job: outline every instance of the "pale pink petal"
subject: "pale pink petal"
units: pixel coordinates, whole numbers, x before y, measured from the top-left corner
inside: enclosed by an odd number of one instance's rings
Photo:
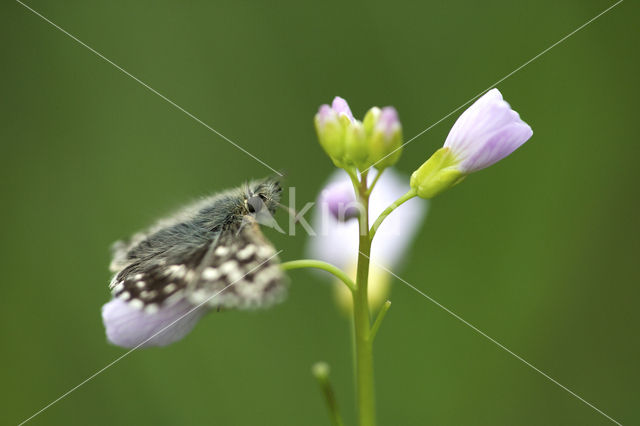
[[[378,131],[383,132],[387,138],[391,138],[396,131],[401,127],[397,111],[392,107],[386,107],[382,108],[377,126]]]
[[[327,206],[329,211],[334,218],[342,222],[357,217],[359,213],[358,205],[351,185],[345,185],[341,182],[337,182],[328,186],[322,192],[318,204]]]
[[[358,222],[355,218],[347,221],[339,221],[331,212],[329,202],[333,197],[326,192],[345,194],[350,193],[353,201],[355,201],[352,184],[346,172],[338,170],[333,173],[316,203],[312,218],[312,226],[317,235],[310,237],[307,247],[307,254],[311,257],[326,261],[343,268],[354,266],[357,259],[359,227]],[[390,215],[379,229],[373,242],[371,256],[373,262],[392,268],[397,265],[406,254],[414,237],[425,218],[428,205],[426,200],[415,198],[405,203]],[[371,224],[386,207],[409,190],[409,178],[399,174],[392,169],[387,169],[381,177],[370,197],[370,206],[369,215]]]
[[[147,313],[142,310],[132,307],[126,302],[119,299],[113,299],[102,307],[102,315],[107,337],[110,342],[116,345],[128,348],[139,347],[164,346],[181,339],[188,334],[199,320],[208,310],[203,307],[195,309],[196,306],[184,300],[179,301],[170,306],[164,307],[153,313]]]
[[[347,116],[351,121],[355,120],[346,100],[336,95],[332,103],[332,108],[338,115],[343,114]]]
[[[318,113],[316,114],[316,118],[317,118],[320,126],[322,127],[327,121],[332,120],[336,120],[337,116],[335,112],[328,104],[324,104],[319,107]]]
[[[451,130],[443,146],[448,147],[459,160],[459,167],[462,172],[469,173],[485,168],[506,157],[525,142],[532,136],[532,130],[519,116],[502,97],[501,93],[494,88],[481,97],[458,118]]]
[[[492,134],[486,136],[483,149],[474,152],[461,163],[461,167],[470,172],[480,170],[493,164],[509,155],[532,136],[532,130],[526,123],[520,122],[513,122],[503,127]]]

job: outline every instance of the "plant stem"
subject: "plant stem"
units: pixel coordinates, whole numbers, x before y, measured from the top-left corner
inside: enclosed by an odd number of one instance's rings
[[[312,368],[312,373],[318,383],[325,398],[331,421],[333,426],[342,426],[344,425],[339,411],[333,388],[329,380],[329,372],[330,370],[328,364],[321,362],[315,363]]]
[[[418,195],[412,188],[408,192],[399,198],[385,209],[376,220],[372,226],[369,232],[369,239],[373,241],[375,234],[382,223],[387,216],[394,210],[402,204]]]
[[[326,262],[312,259],[302,259],[300,260],[294,260],[281,263],[280,267],[284,270],[288,270],[304,268],[314,268],[324,270],[332,274],[341,280],[351,291],[355,291],[356,286],[353,282],[342,270],[331,264]]]
[[[360,426],[375,426],[376,421],[373,359],[373,340],[391,304],[388,300],[381,309],[372,328],[368,297],[368,279],[370,262],[371,244],[377,230],[386,217],[396,208],[416,195],[415,191],[411,190],[397,200],[383,211],[373,225],[369,229],[369,196],[382,171],[378,173],[370,188],[367,187],[367,173],[361,173],[360,180],[354,171],[347,170],[352,182],[358,199],[363,208],[359,217],[359,249],[355,284],[342,270],[326,262],[310,259],[304,259],[285,262],[280,265],[283,270],[289,270],[303,268],[315,268],[325,270],[340,279],[351,290],[353,299],[353,322],[356,393],[358,417]],[[314,370],[314,374],[320,383],[328,403],[331,418],[335,425],[341,425],[342,421],[335,406],[335,399],[328,381],[328,376],[323,377],[323,367],[319,367],[319,371]]]
[[[384,169],[378,171],[375,177],[367,191],[367,195],[368,193],[370,195],[381,176],[384,171]]]
[[[345,170],[349,176],[354,187],[354,188],[358,188],[360,180],[359,182],[358,176],[356,171],[348,170],[350,169],[345,169]]]
[[[370,322],[370,314],[368,302],[368,284],[369,262],[371,243],[368,221],[369,197],[365,175],[356,190],[363,208],[362,214],[359,218],[360,224],[359,249],[355,291],[353,291],[353,314],[355,334],[356,384],[356,394],[360,426],[375,426],[375,401],[373,367],[373,359]]]
[[[382,306],[375,320],[371,330],[370,337],[371,341],[373,342],[380,326],[385,316],[391,305],[391,301],[387,300]]]

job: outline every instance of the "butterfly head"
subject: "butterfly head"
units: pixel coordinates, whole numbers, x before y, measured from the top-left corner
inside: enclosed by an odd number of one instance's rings
[[[273,215],[280,202],[280,196],[282,189],[278,180],[271,177],[264,179],[250,182],[246,185],[243,203],[244,214],[249,215],[256,215],[268,213]]]

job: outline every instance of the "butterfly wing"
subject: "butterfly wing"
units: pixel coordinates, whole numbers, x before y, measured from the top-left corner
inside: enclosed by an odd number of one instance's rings
[[[206,304],[211,307],[249,309],[267,307],[283,299],[286,292],[286,282],[284,274],[280,268],[276,250],[263,235],[257,223],[251,218],[247,217],[242,223],[225,228],[203,257],[195,277],[187,286],[187,298],[194,304]]]
[[[212,240],[207,242],[185,248],[179,252],[168,250],[159,254],[134,259],[115,275],[110,285],[113,296],[129,303],[132,307],[143,308],[148,312],[152,313],[162,306],[170,305],[177,301],[185,298],[186,289],[189,282],[194,279],[196,270],[207,252]]]
[[[200,240],[199,244],[188,246],[181,244],[182,250],[176,252],[175,247],[158,250],[139,250],[148,255],[131,258],[120,271],[116,273],[110,285],[114,297],[128,302],[131,306],[152,313],[179,300],[186,299],[195,305],[203,304],[213,308],[244,309],[267,307],[283,299],[286,292],[286,281],[274,248],[264,237],[256,222],[248,218],[243,223],[226,227],[214,237]],[[140,244],[147,245],[151,240],[143,240]]]

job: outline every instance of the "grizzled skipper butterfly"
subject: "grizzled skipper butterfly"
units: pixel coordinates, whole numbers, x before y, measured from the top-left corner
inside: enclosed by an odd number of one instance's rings
[[[281,189],[279,182],[273,177],[247,183],[241,187],[212,195],[182,209],[172,216],[160,220],[146,230],[135,234],[127,241],[118,241],[113,246],[113,259],[109,269],[115,274],[109,287],[115,297],[128,302],[130,306],[153,313],[180,300],[186,300],[195,306],[202,304],[212,308],[231,308],[248,309],[268,306],[284,298],[286,285],[274,247],[265,239],[258,225],[261,215],[271,218],[279,204]]]

